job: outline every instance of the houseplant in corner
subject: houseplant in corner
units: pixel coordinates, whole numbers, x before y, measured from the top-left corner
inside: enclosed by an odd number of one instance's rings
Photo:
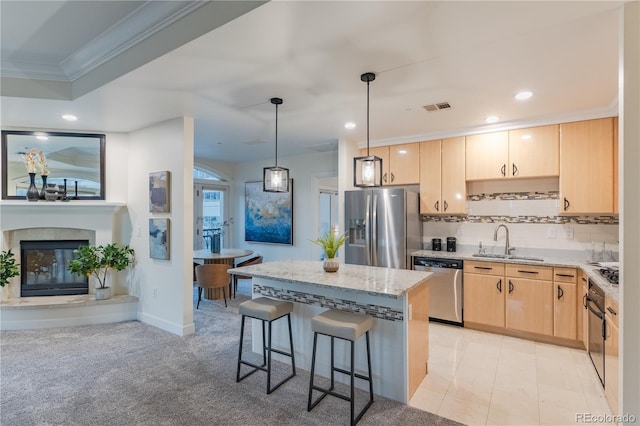
[[[10,249],[6,251],[0,251],[0,287],[4,288],[9,282],[9,279],[13,277],[18,276],[20,273],[18,266],[20,265],[16,264],[14,255]],[[3,293],[3,300],[5,296]]]
[[[327,272],[336,272],[339,268],[339,261],[335,257],[338,250],[345,242],[347,238],[346,232],[339,237],[335,231],[327,231],[322,237],[311,241],[319,245],[324,249],[325,257],[323,265],[323,269]]]
[[[89,277],[92,275],[96,277],[99,285],[96,289],[96,300],[102,300],[111,298],[111,288],[106,285],[109,274],[111,270],[121,271],[132,265],[135,259],[134,254],[134,250],[128,246],[119,247],[116,243],[97,246],[82,246],[74,251],[76,258],[68,262],[68,270],[72,273],[78,275],[83,275]]]

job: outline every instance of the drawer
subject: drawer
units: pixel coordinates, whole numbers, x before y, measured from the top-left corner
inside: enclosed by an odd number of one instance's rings
[[[530,265],[520,264],[506,264],[506,276],[508,277],[523,278],[537,280],[551,281],[553,276],[553,268],[549,266]]]
[[[504,276],[505,267],[504,263],[493,262],[475,261],[470,261],[464,260],[464,273],[471,273],[485,275]]]
[[[553,278],[554,282],[562,282],[571,283],[575,284],[577,282],[577,278],[578,274],[576,269],[572,268],[554,267]]]
[[[605,295],[605,313],[608,319],[610,319],[617,326],[619,326],[619,320],[620,312],[618,308],[618,304],[607,295]]]

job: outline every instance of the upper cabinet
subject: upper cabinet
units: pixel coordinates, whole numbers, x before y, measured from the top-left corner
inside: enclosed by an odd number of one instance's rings
[[[553,125],[545,126],[467,136],[466,141],[466,180],[490,180],[506,178],[525,178],[559,176],[559,125]]]
[[[369,148],[369,154],[382,158],[383,174],[383,185],[407,185],[418,184],[420,180],[420,143],[411,143],[406,144]],[[366,155],[367,149],[360,149],[361,155]]]
[[[420,214],[466,214],[465,152],[465,137],[460,137],[423,142],[420,146]]]
[[[482,180],[499,179],[507,176],[508,150],[509,145],[508,132],[504,131],[502,132],[488,133],[476,135],[471,135],[466,137],[466,180]]]
[[[568,214],[612,213],[614,209],[614,155],[613,118],[598,119],[560,124],[560,212]]]
[[[519,178],[548,177],[559,176],[560,171],[559,162],[559,125],[549,125],[530,128],[514,130],[509,131],[509,165],[507,168],[507,173],[510,177]]]

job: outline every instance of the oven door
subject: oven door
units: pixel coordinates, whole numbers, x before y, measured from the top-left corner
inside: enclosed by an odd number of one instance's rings
[[[595,305],[591,299],[587,297],[586,301],[589,312],[589,333],[588,352],[596,371],[603,386],[605,382],[604,369],[604,350],[605,322],[604,313]]]

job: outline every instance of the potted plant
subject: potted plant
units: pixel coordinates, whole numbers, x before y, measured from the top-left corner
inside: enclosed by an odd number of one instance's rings
[[[0,252],[0,287],[4,287],[9,283],[9,279],[13,277],[18,276],[20,272],[15,260],[14,254],[9,250]]]
[[[339,268],[339,262],[335,257],[338,250],[345,242],[347,238],[347,233],[337,236],[337,232],[331,231],[327,231],[323,236],[311,242],[318,244],[324,249],[325,257],[323,267],[326,272],[336,272]]]
[[[128,246],[119,247],[116,243],[97,246],[82,246],[74,251],[76,258],[68,262],[68,270],[72,273],[89,277],[93,275],[97,278],[99,285],[96,289],[96,300],[110,299],[111,295],[111,288],[106,285],[109,272],[113,270],[121,271],[132,265],[135,259],[134,254],[134,250]]]

